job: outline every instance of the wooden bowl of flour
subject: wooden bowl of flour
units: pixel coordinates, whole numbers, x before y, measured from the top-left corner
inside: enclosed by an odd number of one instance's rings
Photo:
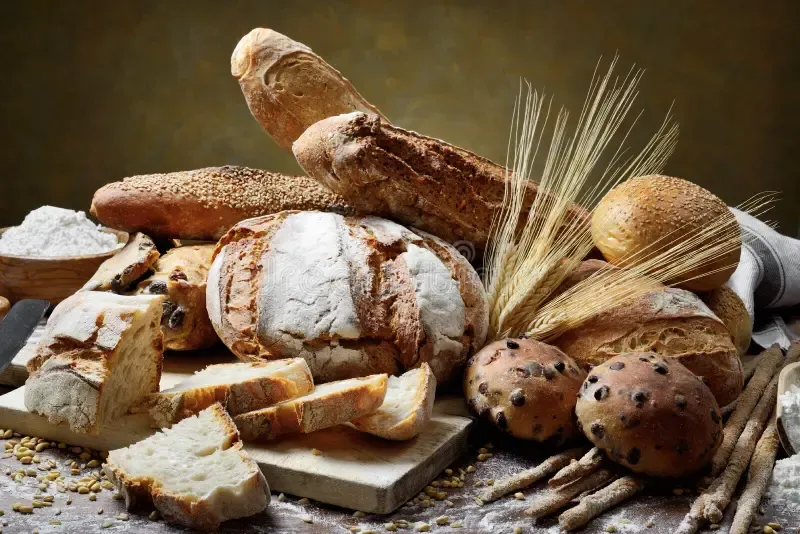
[[[129,235],[125,232],[104,228],[103,231],[115,235],[119,244],[117,248],[104,253],[88,255],[61,257],[31,257],[0,254],[0,296],[4,296],[13,303],[21,299],[30,298],[47,300],[55,304],[73,294],[87,282],[103,262],[118,252],[128,241]],[[1,237],[8,228],[1,228],[0,233]]]

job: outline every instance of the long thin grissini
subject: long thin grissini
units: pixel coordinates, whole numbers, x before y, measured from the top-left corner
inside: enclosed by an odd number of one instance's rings
[[[563,530],[573,530],[581,527],[610,508],[632,497],[645,487],[644,479],[633,476],[625,476],[613,482],[604,488],[583,498],[578,505],[562,513],[559,517],[559,523]]]
[[[776,421],[773,420],[763,433],[756,446],[749,468],[747,484],[738,502],[736,511],[729,534],[746,534],[748,531],[770,481],[779,444],[779,440]]]
[[[490,502],[513,492],[517,490],[525,488],[535,483],[556,472],[560,469],[585,453],[586,448],[574,448],[552,456],[546,459],[535,467],[521,472],[496,482],[482,493],[479,498],[484,502]]]
[[[753,410],[763,395],[765,389],[773,377],[782,367],[784,358],[778,345],[774,345],[761,353],[760,362],[753,376],[738,400],[734,411],[728,420],[723,430],[723,438],[722,442],[712,458],[710,476],[717,477],[725,468],[739,437],[744,429]]]
[[[549,486],[554,487],[563,486],[587,475],[597,470],[600,466],[605,458],[603,453],[598,447],[594,447],[576,462],[570,463],[557,472],[548,482]]]
[[[567,485],[552,489],[536,501],[524,512],[536,519],[549,515],[556,512],[569,504],[572,499],[585,491],[594,489],[613,480],[618,477],[610,471],[602,468],[601,470],[594,472],[585,477]]]

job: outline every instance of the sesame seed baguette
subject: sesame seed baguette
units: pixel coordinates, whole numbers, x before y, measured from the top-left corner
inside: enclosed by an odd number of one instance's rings
[[[140,231],[154,237],[207,240],[216,240],[235,224],[245,219],[292,209],[331,211],[346,213],[353,212],[342,199],[314,180],[303,176],[290,176],[237,166],[224,166],[160,174],[134,176],[105,185],[96,192],[92,202],[91,213],[107,226],[130,232]]]
[[[565,485],[585,476],[597,470],[601,465],[605,459],[605,455],[598,447],[594,447],[576,462],[571,462],[559,471],[548,481],[548,485],[552,487],[556,487]]]
[[[614,506],[632,497],[644,488],[645,484],[643,479],[635,476],[626,476],[616,480],[609,485],[581,499],[578,505],[562,513],[559,517],[559,523],[563,530],[574,530],[583,526],[593,519]]]
[[[524,512],[535,519],[550,515],[567,506],[571,500],[585,491],[600,487],[619,477],[607,469],[601,469],[571,483],[560,487],[551,489],[542,497],[534,501],[532,505]]]
[[[551,456],[535,467],[521,472],[496,482],[494,485],[486,489],[479,497],[483,502],[490,502],[498,499],[516,490],[525,488],[541,480],[560,469],[586,452],[586,448],[573,448],[558,454]]]

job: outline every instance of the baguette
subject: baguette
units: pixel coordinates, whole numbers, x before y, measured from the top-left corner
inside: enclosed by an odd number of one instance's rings
[[[383,403],[387,387],[387,374],[379,374],[366,377],[349,379],[320,385],[307,395],[283,402],[271,407],[234,416],[234,421],[245,440],[263,439],[268,440],[287,433],[308,433],[347,422],[359,417],[375,412]]]
[[[229,414],[235,415],[255,410],[308,393],[313,389],[313,381],[307,363],[301,358],[296,358],[262,363],[235,363],[211,365],[171,388],[149,395],[143,403],[149,412],[152,422],[158,427],[167,427],[208,407],[217,402],[221,402]]]
[[[110,451],[103,470],[122,495],[129,510],[144,509],[154,506],[165,519],[193,528],[215,531],[224,520],[250,516],[264,510],[269,503],[270,493],[267,482],[255,461],[244,451],[235,425],[218,403],[172,427],[128,447]]]

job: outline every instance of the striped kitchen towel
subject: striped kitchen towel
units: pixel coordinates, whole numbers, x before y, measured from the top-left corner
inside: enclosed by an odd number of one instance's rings
[[[765,348],[777,343],[786,349],[792,341],[800,338],[796,331],[788,326],[779,312],[778,308],[787,308],[800,304],[800,241],[781,234],[753,216],[732,208],[742,231],[742,246],[741,257],[738,267],[727,283],[743,301],[754,323],[752,340],[757,344]]]

